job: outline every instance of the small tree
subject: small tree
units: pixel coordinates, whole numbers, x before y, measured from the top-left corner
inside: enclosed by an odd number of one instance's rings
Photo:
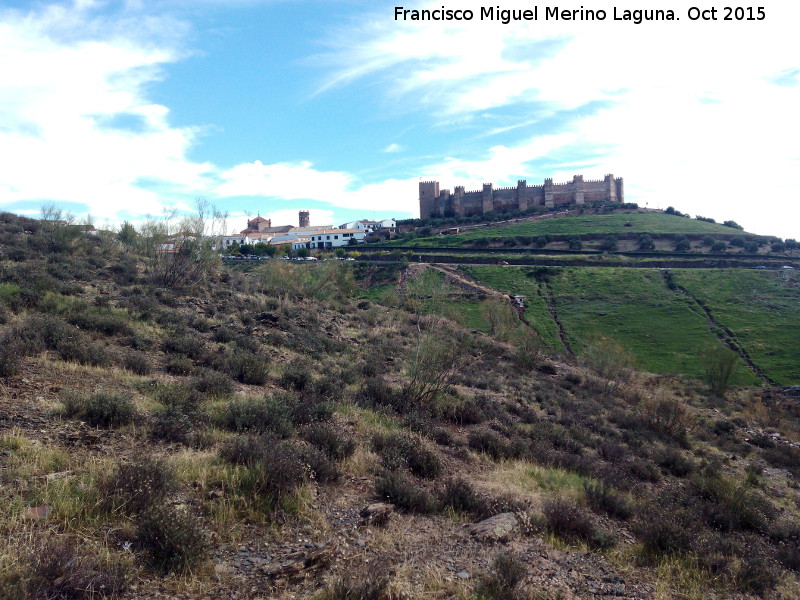
[[[738,359],[737,354],[732,350],[719,344],[709,344],[701,348],[700,353],[700,360],[704,370],[705,379],[709,386],[710,391],[715,397],[723,398],[728,390],[731,378]]]
[[[572,250],[581,250],[582,248],[582,242],[580,238],[576,237],[569,239],[569,249]]]
[[[690,242],[686,236],[681,236],[676,239],[675,246],[675,251],[680,252],[686,252],[690,250],[691,246]]]
[[[310,251],[307,247],[303,247],[297,250],[297,256],[301,258],[305,258],[310,256]]]

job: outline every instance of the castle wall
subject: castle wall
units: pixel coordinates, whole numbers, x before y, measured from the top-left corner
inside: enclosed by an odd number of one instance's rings
[[[615,178],[611,175],[606,175],[603,179],[586,181],[580,175],[576,175],[571,182],[554,184],[551,179],[546,179],[543,185],[528,186],[525,180],[519,180],[516,187],[494,188],[492,184],[484,184],[482,189],[466,192],[463,187],[457,185],[452,196],[449,190],[439,190],[439,182],[419,182],[420,217],[468,216],[484,214],[493,211],[502,212],[516,210],[525,210],[534,206],[557,207],[602,202],[624,202],[624,190],[622,178]]]

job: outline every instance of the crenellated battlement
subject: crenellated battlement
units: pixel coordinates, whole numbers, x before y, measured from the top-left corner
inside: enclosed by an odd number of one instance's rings
[[[420,181],[419,186],[420,217],[438,216],[467,216],[495,211],[526,210],[533,206],[545,206],[549,207],[575,205],[599,202],[624,202],[623,179],[608,174],[602,179],[585,180],[582,175],[575,175],[571,181],[554,183],[552,178],[546,178],[542,184],[528,185],[526,180],[517,180],[517,186],[495,187],[490,183],[484,183],[481,189],[466,191],[463,186],[456,186],[453,193],[446,189],[439,190],[439,181]]]

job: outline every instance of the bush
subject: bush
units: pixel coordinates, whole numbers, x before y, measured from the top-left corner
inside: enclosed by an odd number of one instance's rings
[[[513,453],[511,448],[504,438],[497,433],[489,429],[482,428],[471,431],[468,438],[468,446],[477,451],[485,453],[495,460],[511,457]]]
[[[5,338],[0,341],[0,377],[10,377],[18,373],[21,359],[24,355],[24,351],[20,343]]]
[[[674,554],[686,552],[690,549],[695,532],[696,517],[687,511],[674,506],[665,506],[657,501],[644,507],[642,511],[632,523],[632,530],[643,545],[643,550],[646,555],[654,556],[666,554]]]
[[[138,375],[145,375],[149,374],[151,370],[151,366],[146,354],[132,350],[125,353],[122,360],[122,364],[123,368]]]
[[[258,461],[253,468],[256,474],[256,491],[267,498],[276,508],[284,498],[292,493],[306,481],[309,474],[302,456],[296,447],[288,442],[284,441],[272,446]]]
[[[448,507],[457,511],[461,511],[474,514],[480,517],[489,517],[490,510],[487,502],[477,494],[471,484],[463,478],[450,478],[445,483],[439,494],[439,501],[442,507]]]
[[[56,537],[35,542],[29,558],[30,578],[27,585],[29,598],[77,600],[112,597],[125,592],[130,582],[130,566],[121,561],[103,560],[87,551],[79,551],[72,540]]]
[[[279,384],[286,389],[299,391],[303,391],[309,386],[312,381],[312,377],[307,364],[304,360],[294,360],[287,365],[280,379]]]
[[[695,465],[693,461],[687,458],[679,451],[673,448],[667,448],[655,456],[655,461],[661,468],[675,476],[680,477],[685,477],[690,474],[695,470]]]
[[[339,470],[336,464],[329,456],[313,446],[300,446],[298,452],[299,458],[310,470],[314,481],[320,484],[332,483],[338,481],[340,474]]]
[[[162,573],[185,572],[206,558],[208,543],[200,521],[189,512],[168,506],[154,506],[148,511],[138,515],[136,541],[137,545],[145,554],[151,567]]]
[[[751,593],[756,594],[762,597],[765,592],[775,587],[780,580],[781,574],[773,561],[766,557],[748,553],[743,556],[735,572],[733,579],[734,586],[738,590]]]
[[[129,463],[120,463],[111,475],[100,480],[98,487],[102,499],[101,506],[108,511],[121,511],[126,514],[134,515],[147,510],[154,506],[162,504],[167,495],[175,490],[175,477],[173,471],[164,460],[138,456]]]
[[[212,397],[221,397],[233,393],[233,383],[227,375],[215,371],[204,369],[196,370],[197,375],[193,381],[194,388],[200,392]]]
[[[580,508],[572,502],[563,498],[556,498],[546,501],[543,507],[543,513],[550,531],[568,541],[584,541],[595,547],[602,547],[610,545],[609,541],[604,533],[597,531],[591,518]]]
[[[249,385],[263,385],[269,380],[269,363],[265,357],[238,350],[227,355],[224,360],[221,370],[225,372],[239,382]]]
[[[378,497],[408,511],[425,514],[434,512],[439,508],[436,500],[428,491],[421,487],[417,482],[397,471],[387,471],[376,480],[376,492]]]
[[[335,582],[324,589],[318,596],[318,600],[394,600],[398,597],[391,592],[389,585],[388,567],[377,562],[372,564],[365,574],[359,571],[358,575],[350,575]]]
[[[271,432],[281,437],[289,437],[293,431],[293,427],[290,407],[283,401],[282,397],[274,396],[261,399],[253,398],[247,398],[235,399],[228,404],[222,417],[221,426],[229,430],[239,432]]]
[[[476,587],[476,592],[479,597],[494,600],[516,600],[521,597],[519,588],[525,577],[527,570],[524,563],[511,555],[500,553],[495,559],[493,565],[494,573],[480,579]]]
[[[128,397],[106,392],[98,392],[88,397],[85,401],[82,413],[85,420],[92,426],[111,427],[129,424],[133,419],[136,413],[134,405]]]
[[[193,362],[185,356],[177,356],[170,358],[165,367],[166,372],[172,375],[181,376],[185,376],[190,374],[193,368]]]
[[[305,428],[303,435],[304,439],[308,442],[331,458],[338,461],[343,460],[351,456],[354,452],[357,446],[356,442],[348,436],[343,434],[335,429],[330,425],[326,423],[313,423]]]
[[[708,383],[710,391],[716,397],[723,398],[728,389],[734,370],[738,361],[738,355],[732,350],[719,344],[710,344],[703,347],[700,352],[700,361],[704,370],[706,382]]]
[[[756,491],[747,489],[742,485],[737,485],[731,480],[722,476],[710,475],[703,475],[693,480],[693,485],[699,496],[706,502],[703,508],[703,514],[708,524],[722,531],[738,530],[750,530],[765,532],[769,522],[775,518],[776,509],[769,501]]]
[[[583,487],[587,502],[592,509],[604,512],[614,517],[624,520],[628,519],[632,513],[632,508],[630,502],[624,497],[602,483],[591,483],[585,480]]]
[[[724,252],[727,248],[727,243],[722,240],[717,240],[711,245],[710,250],[713,252]]]
[[[411,472],[418,476],[431,479],[436,478],[441,472],[442,466],[437,454],[423,446],[422,440],[412,434],[396,433],[384,435],[380,434],[373,437],[373,448],[380,456],[384,465],[388,469],[408,468]]]
[[[170,407],[167,410],[156,412],[153,418],[150,430],[153,437],[159,440],[186,444],[190,440],[194,425],[193,421],[189,416],[179,409],[175,407]]]

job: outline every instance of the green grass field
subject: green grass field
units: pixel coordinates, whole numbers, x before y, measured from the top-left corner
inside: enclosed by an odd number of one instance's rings
[[[549,314],[546,301],[541,295],[544,291],[541,283],[531,276],[526,275],[534,273],[534,268],[524,267],[462,266],[461,270],[474,279],[494,289],[506,293],[525,296],[526,300],[525,317],[530,324],[536,328],[545,344],[559,352],[565,351],[558,335],[557,326]]]
[[[716,320],[731,330],[754,362],[771,378],[780,384],[787,385],[800,383],[800,274],[793,272],[734,270],[677,270],[673,272],[676,282],[685,288],[707,306]]]
[[[457,247],[485,237],[502,237],[531,236],[536,237],[549,234],[559,235],[618,234],[644,233],[655,234],[671,234],[720,235],[727,236],[744,235],[744,232],[722,225],[656,212],[646,213],[616,213],[604,215],[587,215],[556,218],[527,222],[483,227],[466,231],[457,235],[414,239],[410,244],[424,246],[440,246]],[[404,240],[398,240],[397,244],[403,244]]]
[[[619,342],[633,358],[637,367],[656,372],[702,376],[702,368],[698,359],[698,349],[706,344],[720,343],[708,324],[705,313],[689,298],[668,288],[658,270],[611,268],[550,268],[549,283],[553,292],[556,310],[572,349],[580,356],[593,339],[605,337]],[[800,308],[800,278],[797,274],[738,270],[675,270],[675,279],[709,306],[717,321],[730,328],[758,366],[780,384],[800,383],[800,320],[797,315]],[[470,267],[463,268],[478,281],[505,292],[526,295],[528,303],[527,317],[549,336],[549,344],[557,335],[556,325],[550,318],[545,301],[539,294],[542,285],[532,276],[536,267]],[[760,381],[740,362],[735,378],[736,385],[755,385]]]

